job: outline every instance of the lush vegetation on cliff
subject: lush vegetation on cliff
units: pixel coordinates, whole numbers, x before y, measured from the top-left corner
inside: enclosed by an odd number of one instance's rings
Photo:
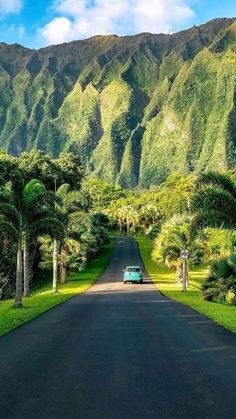
[[[235,142],[236,134],[235,117],[236,25],[234,19],[218,19],[173,35],[159,35],[143,34],[127,37],[107,36],[50,47],[37,51],[24,48],[18,45],[0,44],[0,149],[18,156],[22,151],[36,148],[44,151],[53,157],[57,157],[63,150],[78,153],[90,174],[126,188],[144,187],[163,182],[172,172],[187,174],[192,171],[199,172],[203,170],[229,168],[235,164]]]

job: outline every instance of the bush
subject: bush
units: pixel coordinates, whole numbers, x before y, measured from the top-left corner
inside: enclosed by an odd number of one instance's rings
[[[233,256],[222,258],[219,260],[214,260],[211,265],[210,271],[207,279],[202,286],[202,290],[204,299],[211,301],[216,300],[222,303],[232,300],[232,304],[236,305],[236,255],[231,255]]]

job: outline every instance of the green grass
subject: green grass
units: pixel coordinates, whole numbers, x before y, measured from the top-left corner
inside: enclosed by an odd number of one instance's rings
[[[205,315],[215,321],[215,322],[236,333],[236,308],[229,305],[224,305],[217,303],[205,301],[203,300],[200,288],[202,282],[206,276],[207,272],[206,267],[196,268],[190,271],[190,286],[188,292],[184,294],[181,290],[181,287],[176,284],[175,276],[174,272],[161,265],[158,265],[152,260],[151,255],[153,241],[143,236],[139,236],[137,239],[142,257],[146,268],[150,276],[157,287],[162,293],[168,297],[186,305]]]
[[[100,253],[88,262],[87,268],[82,272],[68,274],[68,283],[59,286],[59,293],[55,294],[52,294],[51,289],[51,282],[44,284],[41,288],[34,292],[30,298],[24,299],[24,307],[20,309],[18,308],[13,308],[14,300],[8,300],[0,303],[0,336],[19,326],[57,305],[67,300],[73,296],[81,293],[87,290],[100,276],[104,271],[108,263],[115,241],[111,240],[109,244],[104,246]]]

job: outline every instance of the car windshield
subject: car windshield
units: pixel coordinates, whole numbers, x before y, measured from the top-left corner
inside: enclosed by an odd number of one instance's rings
[[[129,267],[131,268],[127,268],[126,271],[129,272],[140,272],[140,268],[133,268]]]

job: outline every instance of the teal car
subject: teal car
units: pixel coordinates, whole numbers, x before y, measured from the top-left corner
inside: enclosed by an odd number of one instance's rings
[[[138,283],[143,283],[143,274],[141,268],[138,266],[127,266],[125,270],[124,269],[123,281],[125,285],[127,282]]]

